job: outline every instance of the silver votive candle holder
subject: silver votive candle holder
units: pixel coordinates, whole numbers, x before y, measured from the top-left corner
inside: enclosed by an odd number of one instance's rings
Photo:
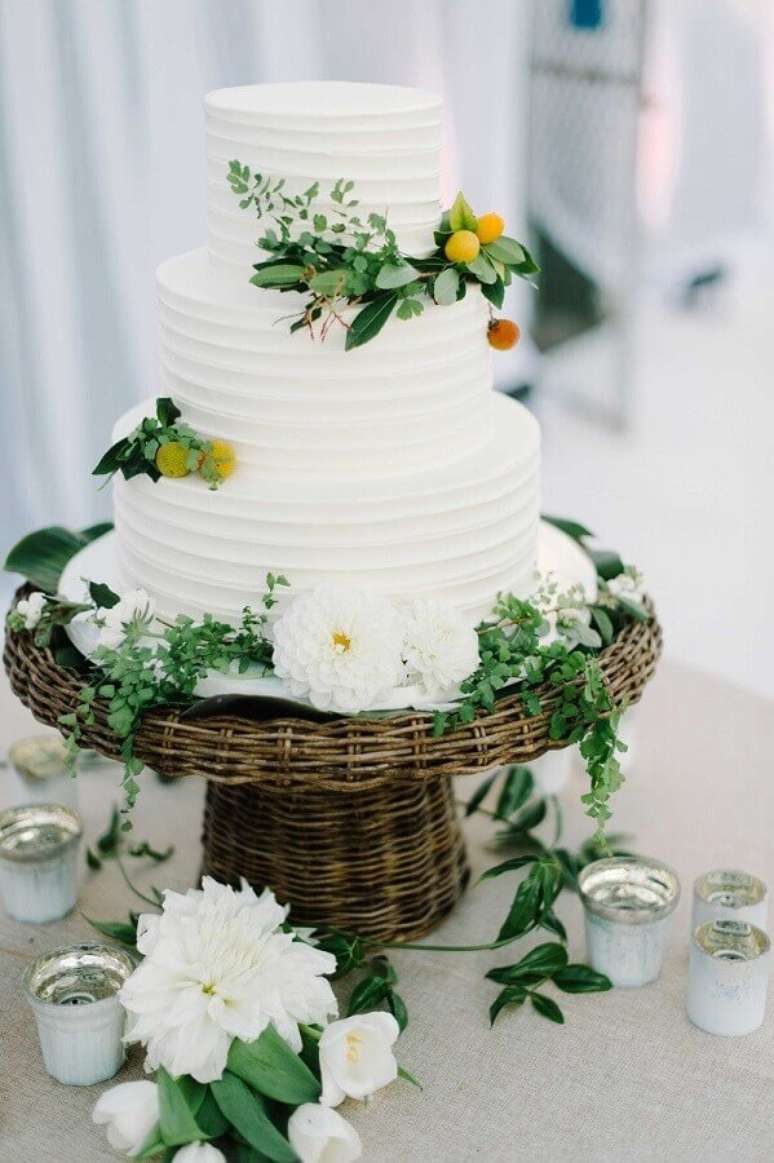
[[[67,767],[67,749],[61,737],[53,734],[40,734],[19,739],[9,749],[8,758],[12,771],[8,784],[6,802],[10,804],[57,803],[76,809],[78,805],[77,781]]]
[[[78,853],[82,832],[80,817],[75,811],[59,803],[21,805],[0,812],[0,893],[6,912],[14,919],[25,922],[41,923],[61,918],[75,907],[78,889]]]
[[[688,1017],[695,1026],[711,1034],[723,1036],[738,1036],[748,1034],[759,1028],[764,1018],[771,957],[769,937],[759,928],[747,922],[721,919],[707,922],[697,927],[691,940],[687,1005]]]
[[[637,987],[656,980],[661,972],[666,938],[671,915],[679,900],[680,886],[677,874],[663,862],[643,857],[627,857],[603,858],[586,866],[579,874],[579,889],[583,904],[588,959],[593,968],[609,977],[614,986]]]
[[[699,926],[709,921],[722,919],[748,923],[765,930],[767,921],[768,891],[764,882],[751,874],[736,870],[720,869],[708,872],[696,879],[694,886],[691,927],[692,933]]]
[[[109,1079],[117,1073],[125,1058],[124,1043],[125,1013],[117,994],[136,966],[129,952],[108,945],[84,943],[52,950],[35,960],[23,976],[23,986],[26,998],[35,1016],[45,1068],[52,1077],[64,1084],[85,1086]]]

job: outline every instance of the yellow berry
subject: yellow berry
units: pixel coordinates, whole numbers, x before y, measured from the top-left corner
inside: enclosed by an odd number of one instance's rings
[[[480,242],[476,234],[469,230],[458,230],[453,233],[445,244],[445,255],[452,263],[469,263],[475,260],[480,250]]]
[[[517,324],[507,319],[492,320],[488,328],[488,340],[491,346],[497,350],[504,351],[511,349],[518,343],[520,336],[520,330]]]
[[[479,218],[476,233],[480,243],[484,245],[495,241],[503,234],[505,227],[505,222],[501,216],[494,212],[490,212],[483,215]]]
[[[201,472],[205,467],[220,480],[224,480],[232,474],[236,466],[236,457],[233,447],[225,441],[215,439],[211,442],[211,450],[203,459],[199,467]]]
[[[189,451],[181,442],[171,441],[160,446],[156,454],[155,461],[157,467],[162,476],[170,478],[181,478],[187,476],[190,471],[188,464]]]

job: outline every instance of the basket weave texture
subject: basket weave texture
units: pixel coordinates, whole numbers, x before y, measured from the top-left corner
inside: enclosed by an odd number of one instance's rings
[[[528,718],[516,693],[499,699],[494,711],[437,739],[432,735],[432,714],[408,711],[377,719],[347,717],[320,724],[289,716],[261,722],[230,713],[196,720],[181,719],[181,708],[157,708],[146,713],[135,740],[135,755],[163,776],[201,776],[208,781],[204,828],[204,871],[228,882],[244,876],[257,887],[269,884],[280,898],[291,902],[293,919],[300,924],[325,924],[385,939],[411,939],[430,929],[451,909],[467,879],[467,865],[449,776],[480,774],[506,763],[527,763],[561,744],[548,738],[550,717],[559,697],[554,686],[538,688],[542,710]],[[82,678],[58,664],[50,650],[35,646],[30,633],[7,633],[3,660],[14,692],[41,722],[56,727],[60,715],[76,709]],[[657,664],[663,639],[651,605],[649,622],[632,623],[597,657],[610,694],[615,703],[638,701]],[[95,725],[83,729],[81,744],[111,758],[119,758],[119,741],[107,725],[105,705],[94,702]]]

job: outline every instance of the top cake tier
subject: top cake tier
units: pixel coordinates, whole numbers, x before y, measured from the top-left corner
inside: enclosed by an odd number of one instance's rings
[[[337,178],[354,181],[359,214],[364,220],[369,212],[387,213],[403,250],[417,255],[433,249],[433,233],[440,216],[441,99],[434,94],[415,88],[338,82],[311,82],[246,86],[213,91],[206,97],[208,184],[208,245],[212,262],[224,268],[244,272],[257,260],[255,245],[261,229],[254,216],[243,212],[226,181],[228,162],[235,158],[259,173],[283,178],[288,194],[301,193],[315,182],[320,182],[320,196],[315,202],[324,211],[330,204],[330,189]]]

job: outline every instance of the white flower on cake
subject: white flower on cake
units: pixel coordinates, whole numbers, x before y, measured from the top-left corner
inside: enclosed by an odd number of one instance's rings
[[[404,612],[404,639],[403,652],[410,681],[416,682],[428,696],[436,697],[448,691],[475,671],[479,664],[478,634],[453,607],[439,600],[421,599],[413,602]]]
[[[46,595],[39,590],[16,602],[15,611],[23,620],[24,629],[29,630],[35,629],[39,622],[46,604]]]
[[[101,1095],[94,1108],[92,1115],[93,1121],[99,1125],[105,1125],[108,1141],[113,1148],[131,1157],[136,1156],[150,1140],[153,1132],[158,1128],[160,1116],[160,1104],[157,1084],[148,1080],[122,1083],[113,1087]]]
[[[294,934],[280,931],[289,909],[280,906],[269,889],[258,897],[244,880],[240,892],[204,877],[201,890],[189,890],[185,895],[166,891],[162,914],[143,914],[139,921],[137,946],[144,959],[122,988],[120,998],[129,1015],[125,1042],[141,1042],[147,1049],[145,1067],[148,1072],[162,1066],[174,1077],[187,1073],[202,1084],[221,1078],[233,1037],[250,1042],[271,1023],[296,1052],[302,1047],[298,1023],[323,1024],[338,1012],[336,1000],[326,976],[336,969],[335,957],[296,939]]]
[[[140,633],[149,626],[154,616],[155,608],[152,600],[144,589],[137,589],[124,594],[117,604],[110,608],[99,608],[95,617],[100,628],[99,637],[99,645],[111,648],[119,647],[129,632]]]
[[[402,630],[399,615],[391,602],[379,595],[341,588],[323,586],[294,598],[274,627],[274,668],[277,675],[286,680],[292,693],[298,697],[306,697],[318,708],[352,713],[372,707],[378,700],[402,681],[404,672],[401,654]]]
[[[321,1104],[337,1107],[346,1097],[362,1099],[394,1081],[398,1073],[398,1064],[391,1049],[400,1033],[398,1022],[391,1014],[384,1012],[373,1012],[353,1016],[330,1024],[323,1032],[319,1042],[319,1056],[322,1079]]]
[[[311,1103],[300,1105],[293,1113],[288,1122],[288,1137],[291,1145],[302,1163],[352,1163],[362,1155],[362,1143],[356,1130],[337,1112],[329,1107]]]

